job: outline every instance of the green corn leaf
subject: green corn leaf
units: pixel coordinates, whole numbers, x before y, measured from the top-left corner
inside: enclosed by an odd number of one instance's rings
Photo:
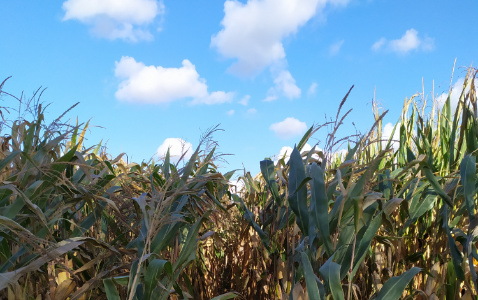
[[[308,235],[308,231],[309,221],[307,203],[307,190],[306,186],[302,185],[303,181],[306,180],[305,171],[301,155],[296,146],[290,155],[289,187],[289,195],[288,199],[291,207],[295,214],[297,218],[297,226],[301,229],[302,233],[306,236]]]
[[[103,284],[105,288],[106,295],[108,300],[119,300],[121,299],[114,283],[112,279],[111,278],[107,278],[103,280]]]
[[[463,270],[461,266],[463,261],[463,257],[456,244],[455,240],[451,234],[450,229],[448,222],[448,206],[444,205],[441,214],[443,218],[443,228],[447,236],[448,244],[451,254],[452,258],[452,262],[457,279],[461,281],[465,280],[465,275]]]
[[[239,295],[233,292],[230,292],[223,294],[215,297],[210,300],[222,300],[233,299],[239,297]]]
[[[365,232],[361,238],[357,240],[357,244],[355,252],[354,260],[354,264],[352,272],[350,276],[353,278],[359,267],[366,255],[371,243],[382,223],[382,214],[380,213],[374,218],[366,228]]]
[[[315,209],[311,213],[317,227],[319,231],[319,236],[323,242],[328,256],[332,256],[333,248],[330,236],[329,224],[328,217],[328,202],[325,185],[324,178],[324,171],[314,162],[311,166],[310,170],[311,184],[311,203],[310,207]]]
[[[186,166],[187,167],[184,167],[180,181],[178,185],[178,187],[182,187],[186,184],[187,180],[190,176],[190,174],[192,171],[196,162],[196,160],[200,150],[200,147],[198,146],[194,153],[192,155]]]
[[[322,276],[328,286],[334,300],[344,300],[344,295],[341,282],[340,275],[340,265],[336,263],[331,261],[331,258],[324,263],[319,270],[319,272]]]
[[[253,213],[246,207],[241,197],[240,202],[241,207],[244,211],[244,217],[247,222],[251,225],[258,234],[261,239],[262,242],[267,249],[269,246],[269,238],[268,236],[255,221],[255,217]]]
[[[278,189],[277,185],[275,181],[275,173],[274,162],[270,160],[264,160],[260,162],[260,166],[261,172],[271,193],[276,204],[276,205],[280,206],[282,205],[282,201],[279,195]]]
[[[197,238],[200,227],[205,220],[207,219],[211,212],[212,211],[206,211],[200,219],[193,224],[187,235],[186,240],[176,261],[173,266],[173,270],[175,274],[175,279],[177,278],[182,270],[190,261],[194,260],[196,252],[197,244]]]
[[[431,170],[427,167],[423,167],[422,169],[425,174],[426,177],[429,181],[431,185],[444,201],[450,208],[453,208],[453,204],[451,199],[442,188],[435,176],[433,174]]]
[[[454,267],[453,266],[453,262],[449,261],[447,265],[446,278],[445,285],[446,293],[445,291],[446,297],[446,299],[456,299],[457,282],[457,278]]]
[[[22,153],[22,151],[17,150],[12,152],[6,157],[0,161],[0,171],[2,171],[6,166],[10,164],[12,160],[16,158],[16,157]]]
[[[298,150],[302,150],[302,149],[305,145],[310,137],[314,128],[314,126],[311,126],[303,136],[301,140],[300,141],[297,146]]]
[[[404,290],[408,284],[415,276],[417,274],[421,271],[421,268],[415,267],[407,271],[399,276],[393,277],[386,281],[379,293],[376,299],[379,300],[399,300]]]
[[[307,253],[301,252],[301,260],[304,270],[304,275],[306,283],[309,299],[314,300],[320,300],[321,298],[319,292],[318,286],[316,280],[316,276],[313,271],[312,266],[306,254]]]
[[[468,155],[461,161],[460,168],[461,180],[463,187],[464,191],[465,205],[468,212],[468,216],[470,220],[474,219],[475,215],[475,207],[474,198],[475,194],[476,172],[476,157]]]
[[[157,282],[159,281],[161,276],[165,273],[169,276],[173,275],[172,274],[172,266],[170,262],[166,260],[156,259],[151,260],[148,265],[146,269],[144,277],[145,288],[144,299],[150,299],[154,288],[157,286]]]
[[[430,195],[430,194],[425,196],[425,199],[421,200],[415,207],[411,207],[410,216],[405,223],[398,233],[400,236],[404,234],[405,229],[409,227],[410,225],[414,223],[423,215],[434,207],[437,197],[436,195]]]

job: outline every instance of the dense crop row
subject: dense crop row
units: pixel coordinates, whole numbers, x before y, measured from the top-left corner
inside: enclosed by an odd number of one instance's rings
[[[0,89],[0,97],[23,104],[16,121],[9,121],[10,110],[2,106],[0,169],[0,299],[227,299],[231,298],[258,299],[473,299],[478,293],[478,280],[476,271],[478,224],[476,214],[478,127],[475,79],[478,71],[469,69],[458,105],[453,108],[450,96],[444,105],[427,105],[425,98],[406,98],[401,116],[394,129],[400,138],[382,141],[382,115],[374,105],[375,124],[366,135],[340,139],[335,136],[347,114],[340,114],[348,93],[342,102],[335,123],[310,128],[288,157],[282,157],[277,162],[267,159],[260,162],[261,173],[254,177],[246,172],[240,179],[244,186],[241,190],[232,192],[229,182],[234,172],[222,174],[217,171],[213,134],[216,128],[209,130],[188,162],[172,164],[168,154],[161,162],[126,163],[121,156],[112,159],[100,146],[86,148],[83,144],[89,123],[72,126],[61,124],[61,116],[49,125],[44,122],[44,110],[37,95],[28,101],[16,98]],[[300,151],[315,132],[329,128],[324,150]],[[350,144],[344,156],[333,153],[344,140]]]

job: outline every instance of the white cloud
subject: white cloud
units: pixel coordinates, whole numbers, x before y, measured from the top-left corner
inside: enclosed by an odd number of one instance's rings
[[[227,115],[231,116],[234,115],[235,111],[235,110],[232,109],[232,110],[227,111]]]
[[[459,78],[452,87],[450,96],[451,110],[452,114],[455,111],[457,106],[459,102],[459,99],[462,93],[465,80],[465,78]],[[443,93],[436,98],[437,104],[440,110],[442,109],[448,97],[448,93]],[[469,92],[470,88],[469,84],[468,84],[465,90],[465,94]],[[478,93],[478,87],[474,89],[476,90],[476,93]]]
[[[317,92],[316,91],[318,84],[314,82],[313,82],[308,89],[307,94],[309,96],[313,95]]]
[[[63,20],[77,20],[90,26],[93,33],[100,37],[111,39],[122,39],[134,42],[142,40],[152,40],[153,36],[149,31],[149,27],[154,21],[157,16],[164,14],[164,6],[163,1],[149,0],[68,0],[63,3],[63,9],[65,13]]]
[[[272,101],[278,99],[279,95],[287,97],[288,99],[299,98],[301,94],[301,90],[296,84],[295,80],[292,76],[289,71],[281,70],[275,77],[274,82],[274,86],[269,89],[267,98],[263,101]]]
[[[262,101],[267,102],[273,101],[277,99],[279,98],[275,95],[269,95]]]
[[[434,39],[429,37],[419,37],[417,30],[412,28],[407,30],[403,36],[399,39],[392,40],[388,41],[387,39],[383,38],[380,39],[372,45],[372,50],[376,51],[384,49],[401,54],[405,54],[411,51],[415,50],[426,51],[430,51],[434,49]]]
[[[200,77],[192,63],[186,59],[182,61],[182,67],[176,68],[166,68],[159,66],[147,66],[131,57],[123,56],[119,62],[115,62],[116,66],[115,71],[115,76],[122,80],[115,95],[118,100],[131,102],[154,103],[168,103],[179,99],[188,98],[192,98],[191,104],[218,104],[231,101],[233,97],[233,93],[221,91],[216,91],[209,94],[206,80]]]
[[[260,72],[265,68],[278,61],[284,60],[286,56],[282,40],[286,37],[296,33],[300,27],[307,23],[318,11],[323,9],[328,2],[332,4],[343,5],[349,2],[342,0],[248,0],[246,4],[235,0],[227,0],[224,4],[224,17],[221,22],[222,30],[212,37],[210,45],[226,58],[232,58],[238,60],[229,68],[233,73],[244,76],[252,75]]]
[[[295,83],[295,79],[292,76],[289,71],[281,71],[274,80],[276,90],[281,92],[284,96],[290,99],[300,97],[301,93],[301,89],[297,87]]]
[[[168,138],[157,148],[156,156],[161,159],[165,157],[169,148],[170,154],[170,161],[173,163],[177,163],[182,155],[184,154],[184,160],[189,160],[193,154],[192,143],[187,142],[180,138]]]
[[[242,105],[247,106],[250,100],[250,95],[246,95],[242,98],[240,98],[242,99],[237,102]]]
[[[329,47],[329,54],[330,56],[334,56],[337,55],[344,43],[344,40],[341,40],[336,42]]]
[[[290,117],[289,117],[284,120],[280,122],[272,124],[270,127],[271,130],[274,131],[277,136],[281,138],[286,139],[291,138],[304,133],[307,129],[307,126],[305,122],[302,122],[297,119]]]

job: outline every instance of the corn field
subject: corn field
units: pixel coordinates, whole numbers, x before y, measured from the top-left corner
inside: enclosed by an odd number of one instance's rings
[[[73,126],[63,123],[64,114],[47,125],[39,91],[30,99],[18,98],[6,92],[7,79],[0,86],[0,100],[19,103],[18,117],[11,121],[12,108],[0,106],[0,298],[12,300],[35,299],[269,299],[386,299],[478,299],[478,217],[476,213],[478,182],[476,164],[478,144],[478,119],[475,81],[478,71],[469,67],[458,104],[454,107],[450,93],[444,105],[415,96],[405,99],[401,115],[389,138],[384,139],[382,122],[386,113],[373,104],[374,124],[366,134],[346,137],[335,136],[350,112],[342,112],[350,90],[341,102],[334,122],[311,127],[290,154],[275,161],[268,159],[259,162],[261,172],[254,177],[245,170],[239,178],[243,188],[233,189],[230,182],[236,172],[220,173],[215,162],[220,159],[213,136],[219,128],[213,127],[202,136],[200,144],[188,161],[171,162],[169,153],[160,161],[134,163],[126,162],[122,155],[112,158],[101,144],[88,148],[85,143],[89,122]],[[324,149],[313,148],[309,151],[302,151],[306,143],[319,131],[328,130]],[[347,153],[337,154],[341,145],[347,145]]]

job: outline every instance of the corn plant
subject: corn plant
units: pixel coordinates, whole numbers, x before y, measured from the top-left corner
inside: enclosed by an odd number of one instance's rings
[[[260,238],[269,267],[268,297],[298,299],[306,292],[311,299],[352,299],[374,298],[383,299],[398,299],[404,296],[417,298],[454,299],[462,294],[466,297],[477,293],[475,263],[477,257],[475,228],[477,127],[475,84],[476,70],[469,68],[460,100],[453,115],[451,108],[451,91],[441,110],[435,101],[430,115],[425,115],[426,103],[420,108],[414,98],[406,99],[401,117],[394,129],[399,131],[398,147],[394,148],[393,133],[385,145],[382,140],[382,115],[374,105],[375,123],[371,131],[350,148],[343,162],[328,164],[323,154],[320,162],[311,161],[313,152],[301,154],[300,149],[313,131],[312,127],[291,154],[289,162],[280,161],[276,164],[269,160],[261,161],[261,174],[255,180],[250,176],[244,177],[246,191],[244,198],[238,201],[244,217]],[[334,127],[331,135],[338,131]]]

